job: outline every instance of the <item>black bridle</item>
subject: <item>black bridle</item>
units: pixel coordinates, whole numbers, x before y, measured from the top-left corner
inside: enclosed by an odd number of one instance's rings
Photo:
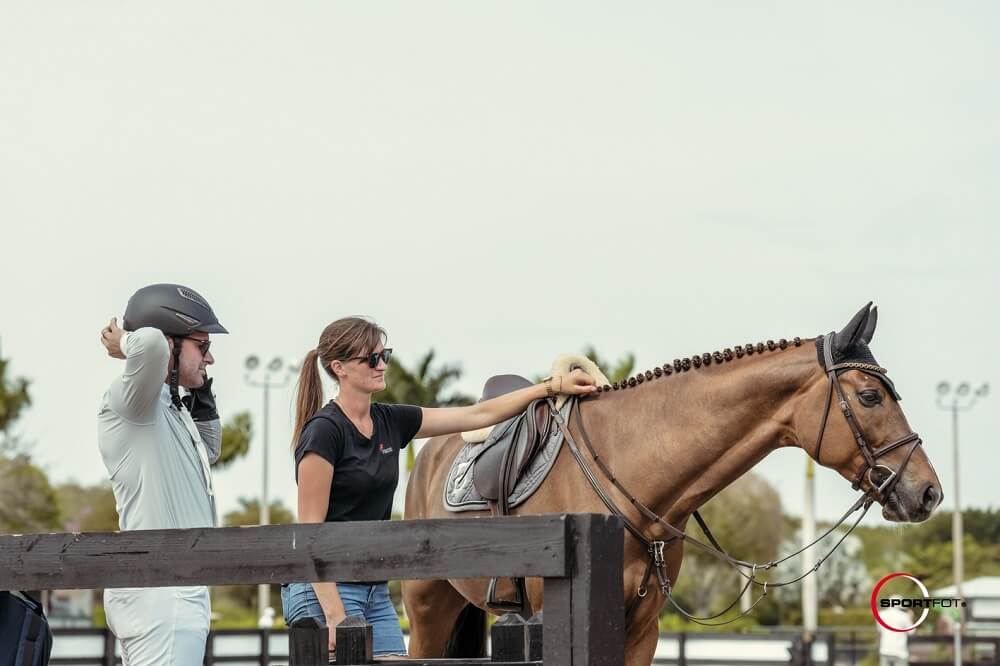
[[[833,363],[833,333],[823,336],[821,344],[825,371],[829,379],[829,387],[814,456],[816,462],[822,464],[820,457],[823,438],[834,390],[837,394],[840,408],[863,457],[864,461],[852,482],[852,488],[856,490],[861,488],[863,481],[867,481],[869,486],[867,493],[884,505],[916,449],[922,442],[918,434],[913,432],[878,448],[873,448],[865,438],[854,416],[838,378],[840,373],[849,370],[857,370],[876,377],[899,399],[894,386],[887,376],[885,369],[873,364],[859,362]],[[912,444],[901,465],[895,471],[888,467],[877,462],[879,458],[907,444]],[[889,473],[879,484],[871,475],[880,469]]]
[[[818,570],[862,520],[874,502],[884,503],[889,498],[916,449],[922,442],[914,431],[879,448],[873,448],[861,432],[839,380],[839,374],[848,370],[858,370],[879,378],[898,400],[898,395],[885,369],[873,364],[858,362],[834,363],[832,354],[834,333],[830,333],[816,342],[822,345],[822,365],[830,383],[815,448],[815,461],[820,462],[820,454],[834,392],[838,395],[839,406],[856,441],[864,460],[852,483],[852,488],[859,490],[867,480],[868,488],[833,526],[816,539],[790,555],[765,563],[754,563],[732,557],[719,544],[698,512],[692,512],[709,543],[704,543],[669,523],[640,501],[625,488],[595,450],[585,427],[580,409],[575,410],[582,439],[594,463],[609,482],[628,499],[644,518],[661,527],[669,536],[664,539],[648,538],[641,528],[625,515],[605,490],[583,456],[565,420],[550,400],[551,412],[563,434],[572,454],[594,491],[611,513],[622,519],[626,530],[646,548],[649,558],[644,575],[631,602],[626,609],[626,621],[630,619],[647,592],[647,586],[654,572],[663,594],[682,615],[696,623],[717,626],[730,623],[749,613],[766,596],[769,587],[780,587],[796,583]],[[673,585],[666,573],[665,548],[679,541],[686,542],[707,552],[731,566],[746,582],[737,598],[721,612],[705,617],[696,617],[679,606],[672,596]],[[791,580],[775,583],[757,580],[757,572],[770,569],[804,552],[832,533],[861,507],[862,512],[851,526],[826,554],[822,556],[810,570]],[[720,617],[733,608],[751,585],[761,586],[763,591],[747,610],[732,619],[720,622],[706,622]],[[879,458],[907,444],[911,445],[901,465],[895,470],[877,462]],[[888,476],[878,484],[872,474],[880,469],[888,472]]]

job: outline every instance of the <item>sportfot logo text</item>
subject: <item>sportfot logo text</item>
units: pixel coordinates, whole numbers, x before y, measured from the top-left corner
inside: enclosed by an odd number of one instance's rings
[[[963,599],[954,597],[931,597],[926,586],[920,579],[906,572],[894,572],[885,576],[877,582],[873,589],[871,597],[871,608],[874,619],[883,627],[894,632],[909,632],[917,628],[927,617],[932,608],[948,608],[965,607],[966,603]],[[910,581],[921,596],[903,596],[899,594],[894,594],[890,597],[879,598],[880,593],[886,584],[893,579],[902,579]],[[899,614],[883,614],[887,609],[898,608],[905,610],[921,611],[916,620],[907,626],[894,626],[900,623],[892,617],[899,617]]]

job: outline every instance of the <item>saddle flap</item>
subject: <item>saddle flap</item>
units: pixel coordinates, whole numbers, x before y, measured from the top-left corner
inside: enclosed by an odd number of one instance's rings
[[[548,436],[550,429],[551,414],[546,400],[537,400],[530,404],[527,410],[496,429],[499,435],[490,437],[486,443],[488,447],[475,461],[473,469],[473,484],[482,498],[506,504],[506,500]]]

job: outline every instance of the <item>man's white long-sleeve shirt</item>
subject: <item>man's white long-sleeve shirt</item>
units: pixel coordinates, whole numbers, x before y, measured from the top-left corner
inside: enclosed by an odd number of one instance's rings
[[[113,488],[122,530],[212,527],[216,526],[216,507],[209,463],[218,457],[221,447],[221,424],[219,420],[195,423],[186,409],[179,410],[172,405],[169,389],[164,382],[169,361],[169,348],[163,333],[154,328],[145,328],[122,335],[120,346],[126,358],[123,374],[114,380],[103,398],[98,417],[98,445]]]

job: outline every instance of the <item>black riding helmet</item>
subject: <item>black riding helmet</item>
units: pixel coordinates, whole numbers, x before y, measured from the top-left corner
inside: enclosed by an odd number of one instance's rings
[[[123,330],[132,331],[146,327],[156,328],[174,339],[174,362],[170,377],[170,388],[172,403],[180,410],[181,404],[178,389],[178,363],[183,338],[197,331],[224,334],[229,331],[222,326],[211,307],[203,297],[192,289],[176,284],[155,284],[141,288],[129,299],[123,319]]]
[[[130,298],[123,319],[123,328],[127,331],[133,331],[145,327],[157,328],[168,335],[183,337],[196,331],[225,334],[229,332],[219,322],[212,308],[202,296],[190,288],[175,284],[154,284],[140,289]]]

